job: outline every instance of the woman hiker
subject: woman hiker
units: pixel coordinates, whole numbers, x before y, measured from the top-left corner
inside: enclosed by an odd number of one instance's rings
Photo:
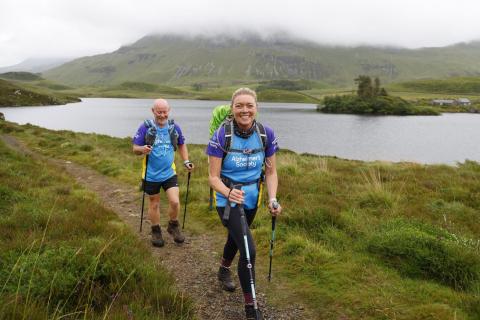
[[[212,136],[206,151],[209,157],[209,183],[215,191],[216,208],[220,218],[228,231],[228,235],[225,245],[218,273],[218,278],[224,290],[235,291],[235,286],[231,277],[230,266],[238,250],[241,252],[238,264],[238,275],[244,296],[246,319],[262,319],[256,300],[254,288],[255,245],[249,227],[253,221],[258,207],[263,164],[265,164],[265,182],[269,198],[268,208],[273,217],[280,214],[282,210],[276,199],[278,182],[275,153],[278,149],[277,140],[272,129],[259,123],[255,119],[258,107],[256,94],[253,90],[246,88],[240,88],[233,93],[230,106],[234,120],[226,121]],[[243,215],[246,219],[246,224],[242,229]]]

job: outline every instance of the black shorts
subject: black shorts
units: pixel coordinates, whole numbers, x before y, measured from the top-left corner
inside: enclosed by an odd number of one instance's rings
[[[149,195],[154,195],[159,193],[160,192],[160,188],[163,188],[164,191],[166,191],[170,188],[174,187],[178,187],[178,182],[177,175],[175,175],[170,178],[162,182],[158,182],[144,181],[144,191]]]

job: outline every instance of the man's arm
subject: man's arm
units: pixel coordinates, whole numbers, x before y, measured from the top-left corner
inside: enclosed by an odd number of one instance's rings
[[[142,146],[134,144],[133,145],[133,153],[137,155],[150,154],[152,147],[148,145],[144,145]]]
[[[193,163],[189,161],[188,150],[186,144],[180,144],[182,145],[178,145],[178,149],[177,149],[183,161],[184,165],[188,171],[192,171],[194,167]]]

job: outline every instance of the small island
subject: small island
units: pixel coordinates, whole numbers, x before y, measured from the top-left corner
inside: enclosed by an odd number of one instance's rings
[[[328,96],[324,97],[324,104],[316,106],[318,111],[326,113],[349,114],[374,115],[440,115],[441,113],[431,107],[415,106],[411,103],[399,97],[389,95],[385,89],[380,86],[380,81],[378,77],[373,80],[370,76],[361,75],[354,80],[357,85],[357,94]]]

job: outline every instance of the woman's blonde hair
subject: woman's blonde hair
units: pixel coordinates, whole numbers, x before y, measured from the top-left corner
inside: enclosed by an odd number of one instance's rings
[[[233,103],[236,97],[240,95],[249,95],[253,97],[255,101],[255,104],[257,104],[257,96],[255,91],[249,88],[245,87],[244,87],[236,90],[232,95],[231,102],[231,106],[233,106]]]

